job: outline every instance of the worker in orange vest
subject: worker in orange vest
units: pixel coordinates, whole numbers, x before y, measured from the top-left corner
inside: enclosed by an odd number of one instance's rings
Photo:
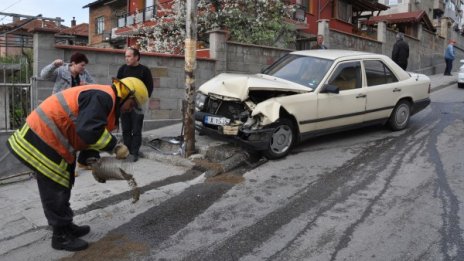
[[[89,243],[79,238],[90,232],[90,226],[79,226],[73,223],[73,212],[70,206],[71,189],[74,183],[74,175],[76,163],[76,151],[90,149],[115,153],[117,158],[124,159],[129,153],[128,148],[117,140],[110,132],[118,126],[120,112],[129,111],[137,107],[142,107],[148,99],[147,90],[143,82],[134,77],[128,77],[120,80],[114,79],[112,85],[87,85],[70,88],[49,97],[40,104],[27,118],[23,127],[12,134],[7,143],[10,150],[15,156],[36,173],[38,186],[44,212],[48,222],[53,228],[52,245],[53,249],[62,249],[70,251],[79,251],[87,248]]]

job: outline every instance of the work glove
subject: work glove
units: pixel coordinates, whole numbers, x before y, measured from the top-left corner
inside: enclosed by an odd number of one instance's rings
[[[117,159],[126,159],[129,154],[129,150],[126,145],[125,145],[121,143],[117,143],[113,150],[113,153],[115,153]]]

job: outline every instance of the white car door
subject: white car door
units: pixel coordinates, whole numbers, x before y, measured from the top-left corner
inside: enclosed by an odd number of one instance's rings
[[[321,90],[318,94],[318,104],[317,108],[318,112],[317,127],[318,130],[340,127],[349,125],[362,123],[366,105],[366,94],[362,84],[361,61],[350,61],[348,62],[342,62],[338,64],[329,79],[327,85],[323,86]],[[339,89],[339,93],[330,93],[326,91],[331,86],[337,86]]]
[[[365,69],[367,90],[366,105],[366,112],[364,121],[373,121],[381,119],[385,119],[389,117],[395,105],[399,98],[404,87],[388,66],[380,60],[366,60],[363,61]]]

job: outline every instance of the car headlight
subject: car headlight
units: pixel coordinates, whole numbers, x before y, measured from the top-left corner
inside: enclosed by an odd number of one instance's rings
[[[198,92],[196,95],[195,100],[195,106],[197,109],[198,110],[202,110],[205,104],[205,103],[207,96],[203,94]]]

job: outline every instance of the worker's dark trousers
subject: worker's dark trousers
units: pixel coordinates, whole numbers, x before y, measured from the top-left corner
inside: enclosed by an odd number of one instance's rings
[[[45,215],[48,221],[49,225],[54,226],[65,226],[70,224],[73,220],[73,212],[70,206],[71,189],[74,182],[74,171],[71,171],[70,183],[71,185],[69,189],[55,182],[46,176],[45,176],[37,172],[37,181],[41,200]],[[69,168],[75,168],[75,164]]]
[[[139,151],[142,141],[142,131],[144,115],[140,113],[138,113],[134,110],[129,112],[121,113],[121,123],[123,135],[123,140],[124,144],[128,147],[130,154],[134,155],[138,155]]]

